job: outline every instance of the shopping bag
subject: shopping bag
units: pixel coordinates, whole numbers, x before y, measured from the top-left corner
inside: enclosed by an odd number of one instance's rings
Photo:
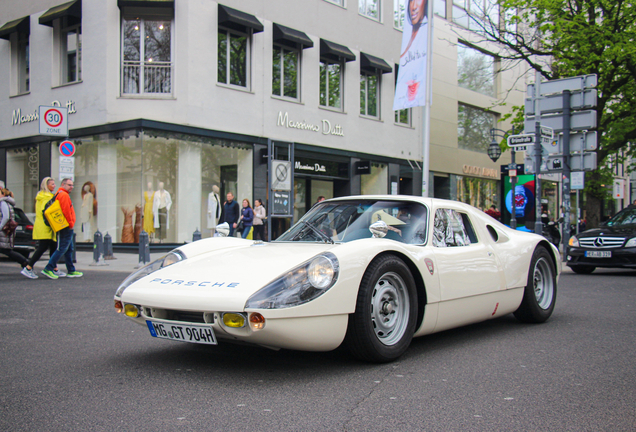
[[[45,203],[43,211],[42,209],[42,214],[44,221],[45,225],[50,227],[49,221],[47,219],[45,215],[45,211],[55,202],[58,194],[56,194],[46,203]]]
[[[44,210],[44,218],[48,221],[51,228],[54,232],[58,232],[64,228],[68,227],[69,224],[64,215],[61,208],[59,201],[55,200],[48,208]]]

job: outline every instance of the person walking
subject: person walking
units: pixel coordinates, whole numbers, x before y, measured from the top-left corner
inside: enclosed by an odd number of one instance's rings
[[[69,178],[62,179],[61,185],[57,192],[57,199],[60,204],[62,212],[69,225],[68,227],[64,228],[57,233],[58,246],[49,261],[42,273],[51,279],[58,279],[58,277],[54,272],[58,261],[62,255],[65,257],[65,262],[67,269],[67,273],[66,277],[71,278],[82,277],[83,273],[76,270],[72,261],[73,243],[73,230],[76,218],[75,213],[69,193],[73,190],[74,184],[73,180]]]
[[[227,200],[223,205],[223,211],[221,219],[219,223],[227,222],[229,224],[230,230],[229,236],[232,237],[237,226],[238,221],[240,216],[240,211],[238,203],[234,200],[234,196],[232,192],[228,192],[226,196]]]
[[[264,229],[264,219],[266,219],[266,211],[260,199],[256,199],[254,208],[253,231],[253,239],[255,240],[259,239],[265,242]]]
[[[252,228],[254,216],[253,210],[248,199],[244,199],[242,202],[243,207],[241,211],[241,215],[239,219],[243,221],[243,226],[244,228],[242,234],[242,238],[245,239],[247,238]]]
[[[15,202],[12,192],[5,188],[0,189],[0,253],[19,263],[24,268],[27,263],[27,259],[22,254],[18,253],[13,250],[15,235],[15,230],[9,233],[7,233],[4,229],[10,220],[14,220],[13,209]]]
[[[55,180],[50,177],[46,177],[42,180],[40,189],[35,199],[35,218],[34,227],[32,235],[33,240],[38,240],[38,247],[32,256],[28,259],[28,263],[21,273],[25,276],[34,279],[38,278],[33,269],[33,267],[47,250],[48,250],[51,257],[57,248],[56,233],[45,223],[43,213],[45,205],[54,197],[53,191],[55,190]],[[56,266],[53,273],[60,277],[65,277],[67,274],[61,271]]]

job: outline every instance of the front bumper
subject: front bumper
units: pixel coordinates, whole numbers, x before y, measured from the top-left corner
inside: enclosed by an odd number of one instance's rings
[[[597,249],[574,247],[568,247],[566,257],[566,265],[570,267],[577,266],[601,267],[610,268],[636,268],[636,248],[623,248],[601,249]],[[598,258],[586,257],[584,253],[588,251],[611,251],[612,256],[608,258]]]

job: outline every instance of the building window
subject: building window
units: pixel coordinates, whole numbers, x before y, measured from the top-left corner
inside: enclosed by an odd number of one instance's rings
[[[30,57],[29,34],[19,33],[17,35],[17,59],[16,57],[17,64],[18,94],[26,93],[30,91]]]
[[[300,61],[300,52],[297,50],[275,45],[273,49],[273,72],[272,91],[275,96],[288,97],[294,99],[299,99],[299,93],[298,84]]]
[[[129,19],[125,17],[122,21],[122,37],[121,94],[164,95],[172,93],[172,20],[135,18]]]
[[[359,13],[364,16],[379,21],[380,17],[381,1],[379,0],[358,0],[359,4]]]
[[[495,127],[496,121],[496,115],[483,109],[477,108],[462,104],[458,104],[458,145],[460,149],[470,150],[486,154],[491,138],[490,135],[490,129]]]
[[[453,0],[452,16],[453,22],[464,27],[472,30],[476,30],[481,28],[488,22],[499,24],[499,7],[496,0]]]
[[[460,87],[475,91],[485,95],[494,97],[496,96],[495,81],[495,58],[478,50],[460,43],[457,46],[458,54],[457,58],[458,76],[458,83]]]
[[[62,26],[60,36],[60,64],[61,70],[60,77],[61,84],[63,84],[81,81],[81,47],[81,25],[74,25],[68,26],[66,16],[62,20]]]
[[[405,16],[405,0],[393,0],[394,4],[394,27],[398,29],[402,30]]]
[[[394,119],[395,123],[400,125],[411,126],[412,108],[407,108],[395,111],[394,112]],[[395,64],[394,74],[395,80],[395,85],[397,85],[397,82],[399,65]]]
[[[234,85],[248,88],[248,61],[249,57],[248,52],[248,35],[222,29],[219,29],[218,38],[218,82],[225,84]]]
[[[344,7],[344,0],[324,0],[330,3],[332,3],[338,5],[342,7]]]
[[[343,80],[343,74],[344,66],[343,62],[337,62],[330,60],[324,59],[320,61],[320,105],[323,106],[342,109],[342,100],[341,100]]]
[[[433,13],[443,18],[447,18],[446,7],[446,0],[434,0],[433,7]]]
[[[379,118],[379,108],[380,74],[372,74],[365,72],[361,72],[360,79],[360,114],[363,115]]]
[[[30,49],[29,45],[30,25],[30,17],[28,16],[4,24],[0,28],[0,38],[10,42],[10,59],[9,63],[10,91],[10,95],[16,95],[28,93],[30,89]]]

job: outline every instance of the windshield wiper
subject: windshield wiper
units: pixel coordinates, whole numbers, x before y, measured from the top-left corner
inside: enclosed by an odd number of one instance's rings
[[[310,228],[313,232],[317,234],[326,242],[331,244],[335,244],[334,243],[333,239],[328,236],[308,221],[301,221],[301,223]]]

